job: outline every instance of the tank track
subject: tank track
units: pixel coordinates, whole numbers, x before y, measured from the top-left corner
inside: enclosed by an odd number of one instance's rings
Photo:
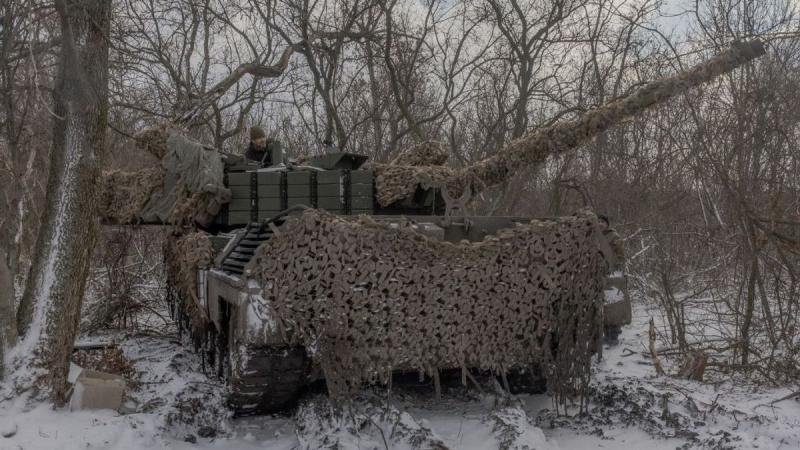
[[[233,410],[235,416],[244,416],[285,412],[295,405],[297,400],[309,383],[309,377],[312,372],[310,359],[302,347],[279,346],[249,346],[238,349],[228,344],[226,337],[219,334],[213,327],[201,331],[192,329],[190,318],[183,309],[176,293],[171,291],[170,310],[172,318],[176,321],[179,334],[188,338],[201,358],[202,371],[208,376],[226,380],[228,387],[227,405]],[[235,358],[243,363],[237,372],[233,370],[232,364]]]
[[[262,346],[244,348],[245,355],[234,355],[242,360],[242,366],[229,379],[230,392],[228,403],[236,416],[241,416],[280,412],[285,411],[293,406],[309,381],[308,377],[311,372],[311,364],[303,347],[284,347]]]

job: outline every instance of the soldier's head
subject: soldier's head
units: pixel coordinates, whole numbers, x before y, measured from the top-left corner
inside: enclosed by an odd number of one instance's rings
[[[261,127],[257,126],[253,126],[250,130],[250,140],[256,148],[261,149],[266,148],[266,135],[264,131]]]
[[[610,220],[608,217],[608,216],[602,214],[598,214],[597,217],[600,221],[607,229],[610,225]]]

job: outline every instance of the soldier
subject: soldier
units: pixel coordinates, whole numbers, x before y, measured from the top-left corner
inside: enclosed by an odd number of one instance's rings
[[[619,270],[624,265],[625,257],[623,240],[615,229],[610,226],[610,221],[608,217],[604,215],[598,215],[598,218],[604,223],[605,227],[603,234],[607,240],[611,251],[616,261],[613,268],[615,270]]]
[[[331,140],[327,139],[326,138],[323,142],[325,153],[336,153],[338,150],[335,144]]]
[[[245,154],[245,158],[248,160],[259,162],[263,168],[272,164],[270,152],[267,143],[266,135],[262,128],[258,126],[253,126],[250,130],[250,142]]]

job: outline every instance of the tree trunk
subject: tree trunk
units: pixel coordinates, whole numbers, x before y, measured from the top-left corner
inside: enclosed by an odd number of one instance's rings
[[[750,347],[750,342],[751,338],[750,333],[751,326],[753,319],[755,300],[755,289],[757,272],[756,268],[755,261],[751,261],[751,265],[750,276],[748,281],[745,308],[743,315],[743,321],[740,338],[742,354],[741,357],[741,363],[747,371],[747,366],[749,361]]]
[[[27,281],[25,295],[18,311],[19,333],[24,336],[13,350],[15,374],[13,381],[17,389],[45,393],[57,404],[63,404],[66,392],[66,379],[72,347],[78,330],[80,312],[91,256],[99,226],[95,210],[100,168],[105,152],[104,141],[107,113],[108,37],[110,17],[110,0],[57,0],[56,5],[61,25],[61,52],[58,78],[54,91],[53,140],[45,217],[40,228],[34,263]]]
[[[10,270],[6,262],[7,260],[5,252],[0,247],[0,380],[4,379],[4,358],[7,349],[14,345],[16,341],[16,324],[14,320],[14,301],[13,278]]]

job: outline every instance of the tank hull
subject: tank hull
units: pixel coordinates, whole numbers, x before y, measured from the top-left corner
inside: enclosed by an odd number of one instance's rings
[[[271,413],[288,408],[307,385],[323,377],[323,369],[312,361],[307,352],[308,342],[301,338],[302,333],[294,332],[283,325],[274,297],[264,293],[275,286],[262,286],[245,267],[242,273],[231,273],[224,270],[226,260],[233,253],[240,253],[244,251],[240,244],[246,238],[254,239],[256,235],[250,230],[245,230],[228,239],[228,245],[217,254],[215,268],[198,271],[198,301],[216,331],[225,340],[224,348],[219,350],[227,356],[222,359],[231,389],[230,401],[237,414]],[[480,242],[531,220],[519,217],[466,217],[456,218],[440,216],[385,216],[375,219],[390,228],[409,228],[426,239],[455,243],[466,241]],[[630,321],[630,304],[623,276],[618,273],[608,278],[607,293],[610,301],[603,306],[604,313],[609,319],[605,327],[612,329]],[[419,367],[412,365],[398,365],[392,369],[397,372],[418,371]],[[441,370],[464,368],[452,363],[438,365]],[[273,227],[273,233],[281,233],[282,225]],[[508,367],[509,371],[522,369],[526,367]],[[603,253],[602,245],[596,251]]]

